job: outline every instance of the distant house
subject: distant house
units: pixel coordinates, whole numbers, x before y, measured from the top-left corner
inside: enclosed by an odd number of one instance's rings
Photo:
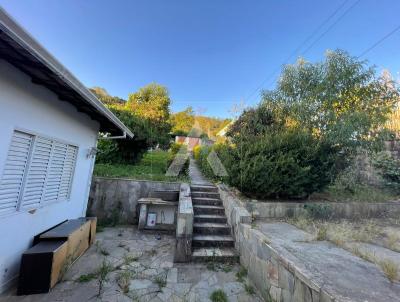
[[[182,136],[176,136],[175,138],[175,142],[183,144],[187,146],[189,151],[192,151],[194,147],[198,145],[202,145],[202,139],[198,137]]]
[[[18,276],[21,254],[31,245],[34,236],[64,221],[85,215],[95,156],[95,150],[99,131],[111,133],[111,135],[133,137],[131,131],[115,116],[63,66],[0,8],[0,181],[0,292],[11,286]]]

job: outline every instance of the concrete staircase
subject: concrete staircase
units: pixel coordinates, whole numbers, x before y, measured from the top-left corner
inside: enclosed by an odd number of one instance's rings
[[[234,240],[231,234],[231,229],[227,222],[224,209],[216,186],[210,185],[199,185],[193,184],[191,187],[191,192],[194,214],[193,234],[192,243],[192,257],[193,261],[229,261],[236,260],[238,256],[234,248]]]

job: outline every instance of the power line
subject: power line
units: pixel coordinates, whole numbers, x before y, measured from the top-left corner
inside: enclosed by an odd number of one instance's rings
[[[336,8],[334,12],[317,27],[310,36],[309,36],[292,52],[285,61],[286,62],[290,60],[301,48],[305,45],[318,33],[320,29],[326,25],[349,1],[350,0],[345,0]]]
[[[359,58],[363,57],[366,54],[383,42],[385,40],[391,36],[399,30],[400,30],[400,25],[398,25],[398,26],[384,36],[368,48],[361,53],[358,57]]]
[[[358,0],[355,2],[343,12],[335,22],[333,23],[315,40],[314,41],[302,54],[303,55],[304,55],[317,43],[334,27],[338,24],[338,22],[344,18],[355,6],[361,2],[361,0]]]
[[[283,64],[274,69],[272,73],[270,73],[268,77],[264,79],[261,83],[246,99],[247,100],[251,99],[254,95],[256,93],[261,89],[266,82],[272,79],[275,75],[281,68],[281,66],[287,64],[290,59],[305,45],[318,33],[320,29],[326,25],[334,17],[335,17],[338,12],[347,4],[349,0],[345,0],[335,9],[333,13],[326,18],[312,33],[312,34],[307,37],[285,60]],[[307,52],[327,33],[353,8],[362,0],[358,0],[340,15],[338,19],[313,42],[303,53],[304,54]]]

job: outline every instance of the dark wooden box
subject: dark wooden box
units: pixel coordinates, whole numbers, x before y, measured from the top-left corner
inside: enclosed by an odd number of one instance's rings
[[[41,242],[26,251],[22,256],[20,271],[17,294],[22,295],[44,293],[48,292],[59,280],[62,276],[65,269],[65,262],[68,250],[68,243],[64,240],[59,241],[47,241]]]

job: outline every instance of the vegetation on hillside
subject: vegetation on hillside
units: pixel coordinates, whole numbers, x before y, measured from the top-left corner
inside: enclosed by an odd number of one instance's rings
[[[228,171],[227,181],[245,193],[264,198],[303,198],[314,192],[322,191],[342,172],[350,165],[361,148],[372,153],[380,150],[383,140],[392,135],[384,126],[399,99],[400,93],[398,85],[387,75],[378,76],[374,68],[343,51],[328,51],[324,62],[310,63],[301,58],[296,64],[283,67],[277,87],[271,91],[264,91],[262,101],[258,106],[246,110],[230,128],[227,134],[230,139],[228,144],[214,148]],[[200,167],[205,171],[209,170],[207,160],[199,159]],[[387,177],[397,179],[397,171],[387,169]],[[198,152],[198,156],[207,157],[209,152]]]
[[[215,139],[218,132],[226,125],[231,121],[228,119],[223,119],[198,115],[195,114],[191,106],[182,111],[171,114],[171,120],[172,130],[173,134],[180,135],[189,135],[197,137],[205,136],[211,139]]]
[[[163,86],[154,83],[141,88],[136,92],[129,95],[128,102],[116,97],[110,96],[104,89],[97,87],[93,88],[92,92],[135,134],[134,139],[116,140],[99,140],[98,146],[97,163],[103,163],[133,164],[139,160],[146,150],[152,147],[168,148],[170,140],[170,134],[171,126],[169,122],[170,108],[171,101],[167,89]]]
[[[108,164],[96,163],[94,170],[94,175],[102,177],[119,177],[143,180],[166,181],[187,181],[187,175],[184,169],[178,177],[166,176],[166,172],[169,166],[171,156],[170,152],[158,150],[160,151],[152,151],[145,153],[141,159],[136,164]]]

